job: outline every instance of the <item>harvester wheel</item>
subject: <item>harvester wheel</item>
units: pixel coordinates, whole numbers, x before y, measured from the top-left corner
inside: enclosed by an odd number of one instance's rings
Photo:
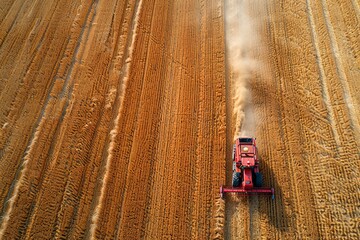
[[[237,172],[234,172],[233,175],[233,187],[239,187],[241,183],[241,173]]]
[[[254,178],[254,186],[257,187],[262,187],[263,185],[263,176],[260,172],[256,172]]]

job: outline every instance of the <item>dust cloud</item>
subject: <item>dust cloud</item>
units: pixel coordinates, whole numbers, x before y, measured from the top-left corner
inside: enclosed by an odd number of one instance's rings
[[[257,49],[261,49],[261,43],[257,29],[258,16],[252,17],[250,13],[250,6],[252,7],[264,1],[236,0],[225,0],[225,25],[226,53],[229,72],[228,77],[230,81],[232,100],[234,125],[235,129],[234,136],[234,140],[240,136],[250,136],[254,135],[255,127],[255,120],[251,100],[251,94],[249,90],[249,86],[251,81],[258,72],[260,68],[261,62],[254,56]]]

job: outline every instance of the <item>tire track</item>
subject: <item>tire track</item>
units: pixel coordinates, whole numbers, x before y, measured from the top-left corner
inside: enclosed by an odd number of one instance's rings
[[[0,24],[0,50],[3,46],[3,44],[9,33],[14,26],[18,17],[18,16],[23,8],[25,2],[24,0],[21,4],[20,1],[22,0],[17,0],[19,1],[14,2],[11,6],[4,18],[0,18],[3,19]],[[15,13],[17,14],[11,14],[13,13],[12,9],[17,12]],[[2,64],[4,63],[0,62],[1,65],[4,65]],[[6,58],[2,59],[5,60]],[[18,8],[18,11],[16,11],[17,10]]]
[[[51,112],[53,108],[54,98],[50,100],[50,95],[48,95],[48,99],[47,102],[50,105],[46,104],[44,105],[47,106],[43,108],[44,113],[43,111],[41,114],[39,120],[39,124],[36,132],[43,132],[42,128],[47,129],[47,127],[43,127],[48,124],[49,118],[45,117],[44,119],[44,117],[45,111],[50,111]],[[31,171],[24,172],[23,176],[23,180],[25,184],[29,184],[29,180],[31,180],[31,177],[34,177],[33,175],[28,176],[26,176],[28,172],[32,173],[32,171],[36,169],[33,169]],[[24,203],[32,199],[26,199],[25,195],[23,195],[21,200],[18,201],[23,202],[23,207],[28,209],[29,207],[34,205],[28,205]],[[33,148],[32,147],[29,151],[28,155],[31,156],[32,157],[28,160],[34,161],[33,157],[32,156],[37,154],[38,150],[34,150],[33,152]],[[38,191],[35,189],[33,189],[33,185],[32,187],[24,187],[25,191],[29,191],[29,189],[32,189],[33,193]],[[26,223],[30,220],[24,220],[26,221],[17,222],[17,224],[21,223],[22,224],[28,224]],[[61,105],[62,106],[64,106],[64,101],[60,101],[60,109],[62,109]],[[30,211],[27,215],[27,219],[29,219],[32,211],[30,209]],[[35,149],[39,149],[36,143],[33,140],[35,148]],[[17,214],[19,218],[19,215],[23,215],[27,211],[23,211],[22,214]],[[34,164],[29,165],[33,168],[37,165],[35,164]],[[43,179],[40,174],[40,182],[42,185],[42,181],[41,179]],[[36,176],[35,178],[37,183],[39,176]],[[51,87],[49,92],[53,92],[53,88]],[[44,160],[44,154],[43,156],[39,158]],[[56,129],[56,124],[53,129],[49,131]],[[45,161],[44,165],[42,165],[46,167],[46,163]],[[58,110],[54,110],[59,114]],[[21,180],[20,178],[19,183],[20,185]],[[30,181],[34,183],[34,180]],[[35,195],[30,194],[33,196]],[[45,136],[47,136],[46,133]],[[48,146],[45,147],[48,148]],[[24,228],[24,227],[25,226],[21,227]],[[42,144],[42,139],[41,142]]]
[[[209,236],[204,226],[208,225],[207,214],[206,209],[200,208],[208,203],[209,190],[206,183],[209,181],[207,172],[210,172],[211,167],[209,163],[209,159],[212,159],[211,153],[212,143],[208,141],[212,138],[213,134],[210,126],[214,123],[207,124],[208,119],[210,119],[213,114],[213,108],[208,105],[212,98],[213,86],[206,84],[206,71],[201,71],[199,72],[195,72],[196,78],[200,80],[195,91],[199,91],[199,95],[197,96],[200,100],[196,110],[197,115],[196,119],[197,123],[196,133],[198,137],[196,143],[196,161],[194,165],[194,169],[192,175],[195,175],[194,189],[191,198],[191,239],[199,239],[206,238]],[[197,32],[197,34],[201,36],[201,39],[195,41],[198,48],[200,48],[201,56],[196,59],[196,69],[206,69],[206,57],[209,55],[208,50],[209,49],[208,45],[212,46],[212,41],[209,45],[208,41],[200,41],[202,39],[206,39],[207,31],[210,31],[211,27],[207,24],[207,20],[211,15],[211,7],[202,1],[195,6],[196,11],[199,11],[200,15],[199,21],[196,25],[197,29],[192,30]]]
[[[128,191],[124,198],[123,207],[123,212],[120,221],[120,238],[136,238],[144,235],[147,224],[141,218],[146,218],[147,210],[138,212],[137,208],[149,208],[145,206],[146,202],[152,203],[150,188],[140,189],[139,185],[151,186],[151,178],[156,178],[154,170],[157,161],[155,149],[152,151],[150,147],[152,141],[156,141],[157,136],[156,129],[158,129],[158,124],[152,125],[156,122],[154,114],[162,115],[161,114],[163,108],[159,104],[159,98],[164,98],[161,92],[164,87],[164,81],[156,82],[157,77],[153,72],[157,69],[161,69],[161,65],[158,61],[162,58],[155,52],[158,47],[162,47],[154,44],[151,40],[148,47],[144,77],[149,83],[144,82],[142,89],[137,126],[134,135],[134,144],[130,155],[129,170],[131,174],[127,175],[126,183]],[[160,2],[156,2],[154,6],[151,29],[156,29],[155,33],[163,34],[161,30],[163,28],[161,15],[155,13],[159,11],[165,11],[165,9],[162,10]],[[150,103],[146,100],[153,91],[154,102]],[[142,106],[147,106],[152,113],[148,113]],[[142,165],[140,159],[147,159]],[[157,104],[159,106],[157,110],[153,109]],[[148,161],[154,165],[152,166],[147,163]],[[141,165],[142,170],[137,168]],[[124,229],[131,229],[131,231],[127,231]],[[148,84],[154,85],[152,88]],[[137,142],[142,143],[139,146]],[[161,35],[158,38],[162,39]]]
[[[10,73],[3,77],[5,81],[1,81],[0,86],[1,91],[0,98],[3,104],[0,108],[3,121],[6,121],[11,127],[18,122],[16,122],[21,117],[21,113],[23,113],[27,102],[26,100],[33,101],[37,92],[31,89],[35,87],[41,82],[34,75],[34,70],[37,71],[46,65],[46,63],[43,58],[36,63],[35,60],[38,60],[40,55],[43,54],[40,48],[43,44],[44,36],[48,33],[47,28],[50,21],[45,24],[46,28],[38,33],[35,39],[32,39],[25,42],[23,49],[17,52],[15,56],[9,57],[10,59],[15,58],[11,63],[16,62],[19,69],[15,68],[10,69]],[[13,33],[12,36],[17,39],[12,42],[13,46],[7,51],[0,51],[2,53],[11,53],[16,51],[18,45],[26,40],[22,37],[33,35],[33,29],[30,31],[24,31],[19,34]],[[0,141],[0,153],[5,152],[9,146],[9,136],[12,132],[10,128],[7,128],[2,134]],[[8,63],[4,63],[3,68],[2,66],[0,76],[6,75],[3,73],[9,71],[7,67]],[[54,7],[45,14],[48,14],[52,17],[55,11]],[[41,8],[36,16],[41,15],[42,13]],[[7,59],[4,55],[0,59]],[[38,25],[39,21],[36,21],[35,26]],[[26,22],[27,26],[32,26]],[[25,24],[22,21],[21,24]]]
[[[357,19],[360,20],[360,7],[358,1],[354,0],[351,0],[352,5],[354,10],[356,13]]]
[[[102,212],[104,202],[106,203],[105,198],[105,192],[108,187],[108,180],[110,173],[110,165],[115,157],[114,155],[116,148],[116,143],[121,126],[120,124],[120,118],[122,114],[124,114],[124,99],[127,87],[127,82],[130,77],[130,70],[132,66],[133,58],[135,47],[136,37],[139,29],[138,24],[142,6],[142,0],[136,6],[134,12],[132,21],[131,34],[127,41],[130,43],[126,48],[128,49],[128,56],[125,56],[126,60],[125,65],[125,70],[123,74],[121,82],[122,82],[120,91],[119,102],[119,106],[117,116],[114,121],[114,127],[110,133],[110,141],[109,146],[107,150],[107,158],[105,164],[105,169],[103,177],[103,183],[100,192],[98,203],[94,210],[94,212],[91,219],[92,223],[90,226],[90,238],[99,238],[96,233],[99,224],[100,214],[104,214]]]
[[[152,26],[150,38],[152,42],[149,47],[149,49],[154,49],[152,54],[148,55],[158,56],[158,60],[156,62],[157,68],[160,73],[158,78],[163,82],[161,87],[163,90],[160,96],[158,118],[159,116],[156,136],[154,138],[155,143],[153,152],[149,159],[153,159],[153,166],[151,169],[151,174],[149,178],[145,217],[142,224],[145,228],[140,238],[153,239],[162,238],[159,234],[162,223],[159,224],[159,209],[164,208],[160,201],[165,195],[163,190],[165,183],[163,177],[166,171],[167,167],[165,156],[168,143],[164,143],[164,139],[169,139],[169,129],[172,122],[169,118],[169,97],[174,88],[173,84],[169,81],[164,81],[164,79],[170,79],[169,69],[172,69],[172,65],[178,63],[172,56],[174,49],[170,50],[173,40],[171,37],[173,33],[171,26],[175,19],[173,1],[160,6],[158,2],[155,6],[152,19]],[[148,78],[154,78],[150,76],[154,75],[153,70],[152,70],[150,75]],[[166,24],[161,25],[157,23],[161,22],[161,21]]]
[[[117,94],[117,98],[114,109],[119,109],[119,105],[125,101],[125,83],[124,81],[128,79],[124,77],[123,66],[129,66],[128,56],[129,56],[128,52],[130,48],[130,44],[132,43],[132,39],[133,31],[135,30],[134,25],[134,19],[136,15],[133,12],[136,7],[129,8],[130,2],[126,3],[126,14],[123,19],[123,23],[124,27],[119,29],[125,29],[120,38],[120,42],[117,44],[118,52],[116,57],[114,58],[118,60],[114,65],[117,70],[113,70],[112,76],[120,79],[120,83],[118,85],[118,90],[119,94]],[[118,144],[114,144],[113,159],[117,159],[118,157],[117,153],[119,150]],[[115,135],[114,141],[118,141],[119,134]],[[118,124],[120,130],[119,132],[123,132],[122,125]],[[115,116],[119,116],[119,114],[124,114],[119,111]],[[108,151],[109,146],[103,149]],[[112,122],[116,123],[120,121],[115,122],[113,117]],[[127,107],[123,107],[122,110],[127,109]],[[135,4],[131,3],[131,6],[135,6]],[[132,20],[128,21],[131,16]],[[102,223],[102,227],[106,224]],[[99,212],[100,215],[104,213]],[[102,154],[105,156],[107,153]],[[91,208],[95,209],[95,206]],[[95,205],[95,202],[92,203]],[[107,170],[111,170],[110,168]],[[130,86],[127,87],[130,88]],[[113,163],[116,164],[116,162]]]
[[[334,41],[337,39],[332,39],[332,33],[333,29],[329,29],[329,17],[326,12],[328,10],[321,4],[316,5],[322,14],[318,17],[319,29],[327,29],[326,34],[319,35],[319,41],[323,42],[322,52],[323,56],[333,56],[326,58],[325,73],[329,76],[327,80],[329,84],[329,91],[331,92],[330,99],[334,109],[336,126],[340,135],[340,142],[335,145],[335,149],[328,159],[324,159],[324,155],[319,157],[328,170],[325,175],[330,182],[322,185],[322,190],[315,186],[316,191],[316,197],[318,201],[318,209],[320,222],[320,226],[327,234],[332,235],[344,236],[350,234],[354,237],[357,233],[351,229],[342,224],[351,225],[356,220],[352,217],[347,217],[348,213],[345,211],[340,213],[337,206],[346,205],[346,201],[343,197],[346,193],[351,200],[353,194],[352,190],[355,184],[350,181],[350,176],[355,176],[358,171],[357,164],[359,158],[359,154],[349,154],[359,147],[356,143],[355,136],[357,135],[356,131],[352,128],[350,112],[346,105],[343,82],[341,73],[339,73],[338,64],[336,57],[342,58],[344,56],[336,56],[336,48]],[[341,187],[331,182],[333,178],[341,179]],[[322,194],[323,189],[330,189],[327,195]],[[322,201],[319,199],[326,199],[326,204]]]
[[[129,47],[123,42],[127,41],[126,37],[128,34],[127,11],[124,10],[128,3],[119,4],[116,0],[116,6],[113,13],[112,22],[116,19],[120,19],[118,27],[116,23],[112,25],[113,29],[110,29],[111,33],[106,41],[110,43],[113,50],[111,64],[108,65],[109,77],[108,81],[109,81],[108,93],[103,104],[105,104],[99,109],[105,109],[101,114],[101,118],[96,127],[96,135],[92,143],[91,152],[89,155],[89,165],[94,167],[88,168],[87,166],[83,176],[94,175],[93,173],[96,172],[96,174],[92,180],[84,180],[84,187],[82,188],[83,196],[79,201],[76,214],[76,221],[72,225],[74,228],[69,235],[76,239],[84,237],[84,236],[89,237],[89,229],[91,229],[87,220],[89,216],[95,207],[95,203],[91,201],[95,190],[95,179],[97,179],[98,174],[101,176],[97,169],[104,157],[101,155],[104,155],[103,149],[108,149],[108,146],[104,143],[110,130],[109,122],[114,122],[114,109],[118,109],[118,93],[122,87],[120,82],[121,78],[120,76],[121,66],[125,61],[124,56],[124,49]],[[119,32],[115,32],[120,29],[123,29],[123,33]],[[120,17],[116,14],[119,13]]]
[[[24,167],[24,166],[28,165],[23,163],[21,166],[19,165],[16,171],[13,171],[11,167],[16,166],[12,165],[8,166],[3,165],[1,169],[2,171],[6,171],[2,174],[2,178],[5,180],[1,183],[6,186],[7,182],[7,180],[12,179],[13,179],[11,186],[8,190],[6,198],[3,200],[5,203],[3,206],[2,210],[4,218],[6,219],[10,218],[7,216],[9,215],[12,209],[13,202],[16,198],[13,196],[17,196],[18,187],[18,183],[15,184],[15,182],[18,182]],[[2,155],[3,160],[2,164],[6,163],[6,159],[10,157],[8,153],[7,155]],[[6,222],[1,222],[5,225],[2,225],[2,232],[6,226]],[[19,99],[22,106],[25,104],[25,101]],[[17,122],[13,123],[15,122],[10,121],[10,125],[17,124]],[[10,178],[9,175],[10,175],[13,174],[14,178]],[[6,202],[9,202],[9,206],[6,206]],[[20,148],[21,143],[20,145],[18,142],[18,147]],[[15,188],[15,192],[13,192],[14,187]],[[31,135],[34,136],[35,132]],[[29,144],[32,145],[32,142]],[[4,186],[4,190],[6,189]],[[20,153],[19,150],[18,153]],[[43,63],[42,61],[41,64]],[[9,200],[12,199],[11,201]]]
[[[323,66],[323,62],[318,41],[319,38],[317,34],[315,21],[314,18],[311,6],[310,0],[306,0],[306,9],[308,13],[308,20],[310,25],[312,40],[315,49],[318,68],[319,70],[320,78],[322,85],[322,92],[325,105],[326,104],[328,115],[329,121],[331,125],[333,134],[337,145],[340,145],[340,138],[334,122],[335,119],[333,107],[332,107],[330,99],[328,86],[327,84],[325,71]]]
[[[113,70],[113,64],[119,64],[119,61],[125,61],[121,56],[119,59],[119,51],[123,52],[123,48],[118,48],[116,41],[111,44],[109,38],[113,29],[112,23],[117,10],[118,2],[114,0],[112,4],[99,4],[96,16],[91,22],[96,26],[90,35],[89,39],[94,39],[84,50],[84,62],[90,62],[97,55],[90,53],[89,49],[98,46],[97,42],[99,37],[101,42],[107,41],[109,44],[100,48],[105,49],[110,48],[113,52],[107,51],[107,55],[99,59],[99,66],[106,66],[106,72],[100,68],[95,66],[93,69],[93,75],[98,75],[98,77],[88,77],[86,74],[85,77],[80,77],[79,86],[84,86],[83,91],[77,91],[77,96],[93,95],[93,99],[97,99],[93,104],[99,104],[98,113],[93,117],[89,117],[88,112],[94,112],[92,108],[85,112],[87,119],[98,120],[93,129],[91,126],[92,122],[86,121],[85,127],[89,126],[87,130],[94,133],[92,137],[88,139],[83,139],[83,142],[88,143],[89,147],[84,147],[82,143],[79,143],[79,149],[90,152],[84,156],[84,154],[79,155],[84,163],[82,169],[78,166],[71,168],[77,171],[70,175],[67,186],[65,188],[65,193],[59,213],[56,225],[56,233],[55,237],[76,238],[84,237],[86,235],[85,231],[86,223],[83,221],[89,217],[91,201],[89,197],[86,202],[82,200],[83,196],[93,196],[94,185],[90,181],[86,179],[86,176],[92,173],[87,166],[88,165],[95,169],[96,174],[98,174],[98,168],[96,167],[102,159],[97,149],[99,145],[104,147],[104,143],[105,137],[101,137],[99,133],[107,134],[108,128],[105,124],[111,123],[110,117],[114,122],[112,110],[116,95],[119,90],[114,87],[116,85],[120,86],[119,82],[120,78]],[[96,90],[86,94],[83,93],[86,89],[87,82],[92,82],[95,79],[99,80],[93,83]],[[121,21],[119,25],[123,22],[125,12],[123,10],[127,3],[120,6]],[[102,25],[112,25],[105,31],[97,22],[102,17]],[[105,84],[100,84],[107,80],[110,86],[106,88]],[[110,9],[115,9],[111,15],[106,16]],[[80,181],[77,172],[83,172]],[[107,96],[105,99],[101,96],[107,91]],[[72,204],[66,204],[69,202],[75,202]],[[97,178],[95,175],[92,181]],[[76,225],[78,229],[73,229]],[[118,39],[119,33],[115,38]],[[83,214],[84,211],[89,214]],[[111,63],[108,59],[112,59]],[[114,56],[115,52],[118,55]]]
[[[4,0],[2,3],[2,4],[0,8],[0,21],[1,19],[0,25],[2,25],[2,23],[5,19],[8,14],[9,14],[10,10],[13,6],[15,3],[15,1],[13,0]]]
[[[177,22],[177,14],[173,11],[177,9],[172,2],[162,7],[158,3],[155,10],[153,22],[159,23],[159,15],[155,13],[163,11],[166,12],[166,21],[166,25],[157,27],[156,36],[152,37],[158,39],[155,45],[163,50],[163,54],[159,60],[162,60],[160,65],[163,76],[164,86],[162,105],[160,105],[161,111],[160,118],[158,141],[154,158],[153,183],[149,190],[150,194],[150,201],[149,212],[147,212],[148,223],[146,225],[145,238],[153,239],[164,237],[163,228],[165,223],[164,214],[168,210],[168,205],[171,199],[166,200],[169,195],[169,182],[166,181],[168,175],[170,179],[174,170],[173,162],[169,160],[172,151],[170,147],[175,140],[173,136],[173,127],[175,119],[173,111],[177,111],[174,100],[174,95],[176,95],[176,91],[179,87],[179,81],[165,81],[165,79],[173,79],[178,60],[173,60],[176,56],[176,38],[170,36],[176,35],[176,28],[172,27],[173,22]],[[154,26],[159,25],[154,23]],[[171,182],[175,181],[172,178]],[[164,28],[162,33],[162,28]]]
[[[124,108],[127,100],[126,98],[126,94],[132,86],[126,86],[126,82],[131,76],[131,71],[133,62],[137,60],[133,56],[136,49],[135,46],[138,42],[137,34],[139,34],[139,20],[141,13],[142,6],[142,2],[135,5],[135,11],[133,15],[132,26],[132,34],[128,41],[132,44],[128,46],[129,54],[126,61],[126,69],[123,82],[121,93],[120,102],[121,106],[115,121],[116,124],[114,129],[117,129],[116,132],[113,131],[112,133],[117,133],[113,135],[113,144],[119,141],[119,137],[118,132],[123,132],[119,130],[123,128],[122,122],[120,118],[121,114],[125,116],[128,107]],[[111,180],[111,185],[107,186],[103,186],[102,191],[103,200],[99,201],[99,204],[106,206],[109,192],[112,187],[113,182]],[[109,154],[117,154],[112,158],[117,158],[118,146],[117,145],[109,146],[108,153],[108,160],[113,156]],[[117,231],[113,222],[108,222],[106,221],[102,223],[100,229],[102,232],[107,223],[109,228],[115,228],[115,231]],[[114,166],[110,169],[109,167],[105,173],[107,175],[111,174],[112,175],[114,174],[113,170],[118,168],[116,162],[113,162]],[[102,213],[100,208],[97,214],[98,214],[97,219],[103,218],[104,211]],[[92,236],[93,238],[97,234],[94,229],[95,225],[93,225]],[[106,209],[107,212],[111,212],[113,215],[113,209]],[[126,167],[127,166],[123,166],[125,171]],[[112,234],[115,236],[116,232]],[[93,221],[95,215],[93,215]],[[108,188],[108,190],[105,189]]]
[[[146,222],[148,211],[148,204],[152,204],[153,201],[150,190],[152,179],[156,178],[154,170],[157,162],[156,156],[157,142],[159,131],[159,118],[162,113],[163,109],[160,103],[164,98],[163,92],[165,80],[156,81],[159,77],[155,70],[162,69],[161,61],[167,58],[165,55],[159,56],[158,47],[163,48],[151,40],[147,49],[145,70],[143,78],[148,80],[143,82],[137,124],[134,135],[134,144],[131,151],[129,166],[129,172],[132,173],[127,175],[126,183],[128,191],[124,199],[122,206],[124,210],[121,215],[120,224],[120,238],[139,238],[146,235],[145,229],[149,223]],[[162,33],[163,28],[161,15],[156,12],[166,11],[166,15],[169,14],[167,8],[162,9],[162,4],[156,1],[152,14],[151,23],[151,27],[154,31],[155,36]],[[155,100],[150,103],[148,99],[151,94]],[[138,207],[146,209],[139,212]],[[138,187],[142,185],[147,186],[144,188]],[[141,159],[146,159],[143,164]],[[127,231],[124,229],[131,229],[131,231]],[[159,39],[163,39],[160,34]],[[138,166],[143,166],[140,170]]]
[[[300,99],[302,94],[300,90],[297,86],[301,86],[302,82],[303,69],[307,69],[299,61],[303,55],[298,56],[296,51],[292,50],[298,48],[305,48],[301,45],[309,46],[310,39],[308,35],[298,35],[306,29],[290,24],[292,20],[288,19],[289,24],[275,33],[285,37],[284,45],[278,48],[278,57],[287,56],[284,60],[279,62],[280,82],[277,90],[279,95],[280,115],[279,123],[281,123],[282,139],[280,143],[283,145],[282,150],[282,157],[286,171],[281,173],[283,181],[288,178],[290,188],[283,188],[288,190],[283,191],[290,191],[284,195],[287,201],[291,204],[285,211],[288,210],[288,217],[283,220],[288,221],[288,223],[284,225],[292,228],[296,237],[301,238],[318,238],[319,234],[318,230],[313,228],[316,223],[316,214],[314,209],[301,207],[304,206],[310,206],[315,205],[311,196],[305,198],[301,192],[311,192],[311,188],[309,185],[309,181],[307,165],[302,155],[305,151],[304,137],[302,133],[302,125],[296,122],[303,119],[300,109],[304,109],[304,101],[293,102],[292,98]],[[300,3],[295,6],[291,4],[284,4],[284,8],[289,16],[292,12],[300,12],[296,9],[305,9],[305,3]],[[301,11],[302,21],[305,21],[305,13]]]
[[[216,1],[212,1],[211,12],[210,18],[213,22],[213,30],[210,32],[213,36],[213,44],[214,48],[211,52],[211,59],[209,65],[212,66],[213,72],[210,74],[215,80],[213,84],[214,118],[213,126],[214,126],[212,154],[213,162],[210,166],[211,173],[211,182],[209,188],[211,198],[208,201],[208,205],[211,210],[207,215],[210,220],[210,238],[215,239],[224,239],[225,213],[225,203],[219,196],[219,185],[223,184],[226,178],[226,172],[223,171],[226,169],[226,140],[227,136],[226,131],[226,123],[227,119],[226,112],[226,90],[225,67],[225,36],[222,34],[218,35],[217,33],[224,33],[225,28],[224,23],[225,16],[224,15],[224,3]]]
[[[350,89],[345,71],[344,66],[338,44],[333,25],[331,21],[330,13],[325,0],[322,0],[321,2],[325,23],[330,40],[331,49],[335,61],[337,73],[343,90],[342,92],[343,98],[349,112],[349,117],[351,121],[350,125],[353,129],[356,139],[360,139],[360,126],[354,106],[354,102],[352,98]]]

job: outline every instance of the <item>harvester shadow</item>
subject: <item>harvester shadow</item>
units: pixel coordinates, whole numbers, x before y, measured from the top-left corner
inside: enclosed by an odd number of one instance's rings
[[[285,210],[284,197],[281,189],[276,179],[276,176],[272,170],[267,164],[266,161],[261,161],[261,167],[260,171],[264,174],[264,187],[270,187],[274,188],[275,192],[274,199],[270,196],[266,195],[257,195],[247,196],[235,194],[230,194],[226,196],[227,200],[227,205],[226,209],[229,219],[233,219],[237,217],[239,212],[244,212],[244,208],[249,208],[249,225],[250,232],[260,224],[259,218],[254,216],[261,216],[266,214],[269,223],[275,227],[278,231],[285,232],[292,228],[292,223],[291,216],[286,212],[293,212],[293,203],[287,203],[287,211]],[[246,224],[245,219],[247,218],[239,218],[234,221],[245,221],[240,224]],[[260,217],[261,221],[265,218]],[[230,229],[226,229],[226,231],[231,231]]]
[[[283,232],[287,232],[289,228],[292,228],[292,221],[291,216],[287,213],[294,212],[294,207],[292,202],[287,202],[285,210],[285,199],[283,193],[279,184],[277,180],[276,174],[273,172],[272,168],[268,165],[266,160],[261,161],[261,162],[260,170],[264,176],[264,186],[274,188],[275,194],[274,199],[270,198],[263,197],[257,196],[250,198],[250,204],[253,204],[254,202],[258,202],[259,206],[254,208],[255,211],[260,211],[260,214],[266,214],[268,218],[270,224],[271,224],[279,230]],[[254,198],[258,198],[258,201],[254,201]]]

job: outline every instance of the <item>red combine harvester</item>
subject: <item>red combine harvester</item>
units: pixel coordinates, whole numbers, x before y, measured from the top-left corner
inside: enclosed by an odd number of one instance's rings
[[[272,195],[272,199],[274,199],[274,189],[262,187],[263,183],[263,179],[262,175],[259,171],[259,160],[257,157],[257,151],[255,138],[242,137],[237,139],[234,145],[233,154],[233,176],[232,187],[227,187],[221,186],[220,189],[221,199],[224,193],[237,193],[245,195],[252,195],[259,194]]]

